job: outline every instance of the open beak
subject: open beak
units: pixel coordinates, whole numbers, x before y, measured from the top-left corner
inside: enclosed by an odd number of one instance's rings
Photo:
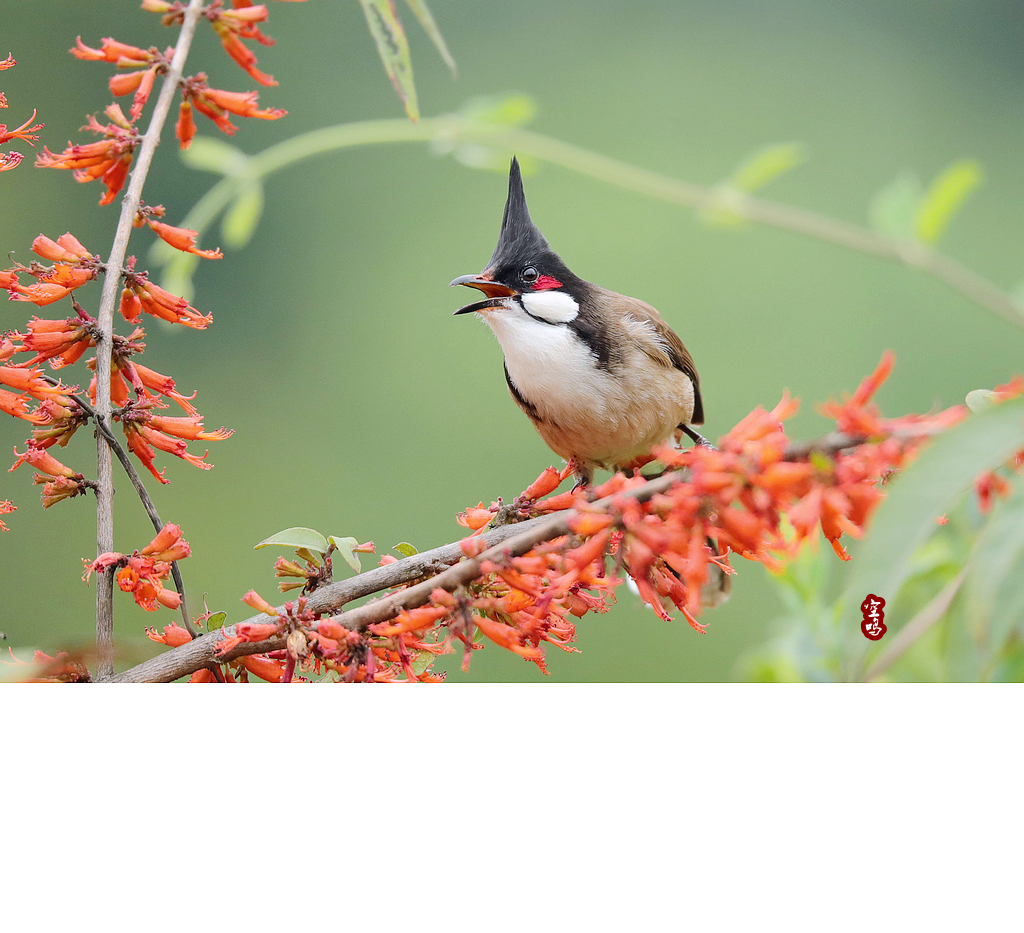
[[[499,300],[514,296],[516,292],[506,286],[493,281],[484,275],[470,275],[459,276],[451,282],[449,286],[462,285],[470,286],[478,289],[487,296],[485,300],[474,302],[455,311],[455,315],[480,311],[490,308],[499,308],[504,307],[504,302]]]

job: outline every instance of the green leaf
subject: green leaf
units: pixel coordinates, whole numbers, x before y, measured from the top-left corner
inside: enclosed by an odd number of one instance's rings
[[[915,216],[915,231],[918,238],[925,243],[936,243],[952,218],[969,195],[982,181],[982,172],[979,164],[972,160],[961,160],[951,165],[937,176],[919,204]]]
[[[299,526],[286,529],[268,537],[253,548],[257,549],[271,545],[297,549],[307,549],[322,554],[326,553],[329,545],[327,539],[314,529]]]
[[[967,618],[974,635],[993,651],[1001,649],[1012,632],[1024,630],[1024,484],[1017,478],[1012,495],[1006,499],[999,499],[994,503],[991,514],[976,541],[970,564],[970,573],[965,583]]]
[[[423,0],[406,0],[408,5],[428,35],[454,76],[457,72],[456,65],[429,9]]]
[[[223,627],[227,617],[227,613],[223,611],[212,613],[207,620],[206,626],[208,631],[210,632],[218,630]]]
[[[921,201],[923,189],[920,179],[912,173],[907,172],[899,175],[890,183],[875,193],[869,202],[868,211],[869,224],[874,231],[881,235],[899,239],[912,239],[916,236],[915,223],[916,212]]]
[[[248,175],[249,156],[240,149],[216,137],[197,136],[189,148],[180,151],[181,160],[191,168],[227,175]]]
[[[508,127],[520,127],[530,122],[537,113],[536,101],[527,94],[515,94],[474,97],[467,101],[459,111],[461,116],[468,121]]]
[[[354,553],[354,549],[359,543],[355,537],[349,537],[329,536],[328,541],[334,546],[336,550],[353,569],[357,574],[361,568],[360,558],[358,554]]]
[[[225,245],[238,250],[247,244],[255,231],[264,208],[264,193],[262,184],[255,180],[249,180],[240,185],[238,193],[224,213],[221,223],[222,236]]]
[[[780,175],[803,163],[805,159],[803,147],[797,143],[783,143],[765,147],[756,151],[737,168],[728,179],[727,184],[749,194],[764,186]]]
[[[418,676],[424,673],[430,667],[436,656],[430,651],[424,649],[420,649],[411,656],[410,665],[414,673]]]
[[[397,551],[405,557],[410,557],[416,555],[419,551],[411,544],[406,542],[402,542],[393,546],[393,549]]]
[[[912,559],[916,550],[936,529],[936,518],[947,512],[980,473],[1001,465],[1024,445],[1024,398],[1006,402],[968,418],[959,424],[937,436],[909,467],[891,481],[886,499],[880,506],[869,533],[855,553],[850,579],[842,599],[841,631],[844,638],[844,676],[860,678],[867,647],[860,630],[860,605],[869,592],[882,597],[890,605],[913,570]]]
[[[387,74],[400,98],[410,119],[415,122],[419,116],[416,92],[413,80],[411,60],[407,38],[390,0],[360,0],[372,36],[375,42]]]

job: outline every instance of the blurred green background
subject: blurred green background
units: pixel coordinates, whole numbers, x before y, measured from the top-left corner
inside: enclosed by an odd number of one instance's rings
[[[517,494],[554,458],[506,393],[498,346],[485,325],[450,315],[466,298],[446,289],[453,276],[482,269],[495,243],[505,194],[504,174],[478,171],[418,143],[371,146],[309,159],[269,180],[265,214],[250,245],[198,270],[194,305],[216,319],[206,333],[163,327],[148,318],[146,363],[197,395],[208,429],[231,426],[235,437],[210,447],[210,473],[161,454],[171,485],[151,489],[164,520],[181,523],[195,555],[182,565],[192,610],[226,609],[232,622],[251,614],[238,600],[251,587],[274,600],[273,555],[252,545],[281,528],[297,524],[377,542],[379,554],[403,540],[425,549],[461,536],[453,515],[467,506]],[[957,158],[978,159],[986,179],[943,238],[944,250],[1009,290],[1023,279],[1024,8],[1009,0],[867,0],[831,5],[809,0],[560,3],[433,0],[431,8],[460,69],[454,81],[405,5],[396,5],[409,33],[422,115],[454,112],[474,96],[522,92],[538,104],[532,130],[677,178],[713,184],[765,143],[801,142],[809,160],[772,183],[765,196],[865,225],[872,195],[909,170],[926,182]],[[888,415],[951,405],[1022,370],[1024,334],[938,283],[913,271],[773,229],[710,229],[685,210],[538,161],[525,186],[534,219],[574,272],[656,305],[689,346],[700,371],[711,438],[720,435],[757,404],[772,407],[785,387],[804,401],[790,432],[807,437],[827,429],[814,404],[854,388],[888,346],[898,353],[895,373],[878,397]],[[275,48],[259,50],[259,63],[281,86],[260,89],[260,105],[290,111],[280,122],[245,121],[232,142],[249,153],[316,126],[402,115],[356,2],[269,4]],[[580,622],[577,654],[548,651],[553,680],[722,680],[744,675],[744,654],[771,637],[781,606],[761,567],[740,561],[731,602],[709,615],[709,634],[657,620],[623,589],[613,611]],[[10,107],[1,117],[15,127],[36,107],[45,126],[40,143],[58,152],[108,100],[109,65],[75,61],[67,52],[77,34],[94,47],[104,35],[144,47],[173,40],[136,2],[89,2],[7,5],[0,26],[0,56],[12,51],[19,66],[0,75]],[[94,552],[92,500],[72,500],[43,513],[28,468],[0,476],[0,495],[19,505],[0,540],[0,627],[18,654],[90,641],[95,590],[80,583],[81,558]],[[100,187],[31,166],[31,158],[0,178],[0,249],[27,263],[32,238],[71,231],[95,253],[108,251],[118,207],[97,208]],[[169,140],[159,150],[144,196],[177,224],[216,177],[186,167]],[[119,668],[156,652],[142,629],[174,620],[170,612],[147,614],[116,594]],[[461,654],[444,663],[456,680],[544,680],[534,665],[492,647],[474,654],[469,676],[457,671]],[[229,91],[255,87],[202,27],[188,66]],[[116,547],[127,552],[151,539],[149,524],[125,483],[116,499]],[[93,476],[93,440],[83,429],[61,459]],[[33,306],[5,306],[0,329],[21,329]],[[0,440],[22,447],[26,426],[4,418]],[[149,231],[136,233],[130,252],[146,256]],[[89,285],[79,298],[94,311],[99,290]],[[40,311],[45,318],[71,313],[60,304]],[[830,585],[837,589],[847,568],[835,566]],[[200,135],[220,135],[197,114]],[[215,227],[200,245],[221,243]],[[64,381],[86,378],[78,366]]]

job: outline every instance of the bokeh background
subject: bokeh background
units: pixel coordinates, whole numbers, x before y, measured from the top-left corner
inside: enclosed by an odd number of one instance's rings
[[[553,457],[506,393],[498,346],[484,324],[450,314],[466,297],[446,289],[453,276],[481,269],[495,243],[505,194],[504,174],[477,170],[418,142],[357,148],[307,160],[269,180],[265,213],[250,245],[198,270],[193,304],[216,317],[208,332],[146,323],[148,364],[197,394],[207,427],[232,426],[234,438],[211,446],[209,473],[162,455],[171,484],[152,490],[164,520],[182,523],[195,555],[182,565],[192,609],[225,609],[233,622],[250,614],[238,598],[251,587],[274,599],[273,554],[252,545],[292,524],[375,541],[381,554],[403,540],[425,549],[460,537],[456,511],[522,490]],[[955,159],[976,158],[986,178],[943,238],[943,249],[1008,290],[1024,279],[1024,92],[1024,8],[1010,0],[865,0],[833,5],[807,0],[653,0],[645,3],[434,0],[430,6],[460,69],[454,80],[404,5],[422,114],[451,113],[478,95],[525,94],[537,104],[531,130],[673,177],[709,185],[766,143],[800,142],[808,160],[772,183],[765,196],[865,225],[873,195],[907,172],[927,182]],[[729,231],[704,225],[690,211],[536,161],[526,185],[533,218],[576,273],[655,304],[685,340],[701,372],[710,437],[723,433],[755,405],[773,406],[785,387],[804,401],[791,433],[809,437],[827,428],[814,405],[855,387],[888,347],[897,352],[897,369],[878,399],[890,415],[953,404],[1022,370],[1024,334],[944,286],[914,271],[781,231],[753,226]],[[276,46],[258,53],[281,86],[261,89],[261,105],[290,111],[280,122],[246,121],[232,142],[248,153],[314,127],[402,115],[356,2],[269,4]],[[781,606],[761,567],[741,563],[731,602],[708,616],[709,634],[657,620],[624,590],[612,612],[580,623],[577,655],[548,651],[553,680],[724,680],[748,675],[745,659],[774,634]],[[13,53],[19,65],[0,76],[10,107],[1,117],[15,127],[37,106],[44,144],[58,152],[108,100],[109,65],[75,61],[67,52],[77,33],[91,46],[107,35],[140,46],[168,44],[171,35],[131,0],[6,5],[0,18],[0,54]],[[19,655],[90,642],[95,591],[81,583],[81,558],[94,552],[93,502],[73,499],[43,513],[28,468],[0,476],[0,496],[18,504],[0,541],[0,628]],[[0,178],[0,249],[27,263],[32,238],[72,230],[94,253],[108,250],[118,208],[96,206],[101,189],[31,165],[30,160]],[[145,194],[177,224],[216,177],[187,167],[169,141],[159,151]],[[142,629],[171,622],[171,613],[146,614],[117,593],[119,668],[156,652]],[[188,71],[206,70],[213,86],[242,91],[254,86],[205,27],[199,33]],[[542,681],[536,667],[493,648],[475,653],[468,676],[446,661],[452,679]],[[116,498],[117,547],[131,551],[152,534],[126,483]],[[93,440],[83,429],[61,459],[92,476]],[[0,329],[22,328],[32,305],[6,304]],[[25,425],[5,418],[0,433],[8,448],[24,443]],[[132,252],[146,256],[149,231],[134,238]],[[838,589],[846,568],[837,565],[830,585]],[[80,298],[95,310],[98,288]],[[215,227],[200,245],[221,243]],[[218,133],[198,115],[201,135]]]

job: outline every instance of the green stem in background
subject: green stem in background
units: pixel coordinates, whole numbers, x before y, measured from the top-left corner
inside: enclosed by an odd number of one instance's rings
[[[96,419],[100,429],[97,433],[97,554],[113,551],[113,470],[111,449],[104,435],[110,430],[112,408],[110,394],[111,357],[113,346],[113,320],[128,243],[134,220],[140,204],[144,184],[180,79],[198,18],[202,10],[203,0],[190,0],[175,50],[133,169],[127,192],[122,202],[119,220],[108,260],[97,318],[100,334],[96,342]],[[97,588],[96,642],[98,658],[96,674],[98,680],[108,680],[113,674],[113,574],[99,574]]]
[[[427,142],[449,147],[470,143],[526,154],[634,192],[701,211],[725,211],[730,217],[775,227],[920,270],[1017,327],[1024,330],[1024,306],[1001,288],[928,244],[914,240],[889,237],[811,211],[755,197],[728,184],[700,185],[683,181],[616,160],[551,137],[507,125],[491,123],[455,114],[421,120],[417,125],[401,119],[363,121],[319,129],[288,139],[252,157],[241,156],[237,174],[227,174],[198,201],[182,224],[202,233],[245,187],[302,160],[328,152],[369,145],[402,142]],[[174,273],[188,277],[196,261],[194,256],[174,257]]]

